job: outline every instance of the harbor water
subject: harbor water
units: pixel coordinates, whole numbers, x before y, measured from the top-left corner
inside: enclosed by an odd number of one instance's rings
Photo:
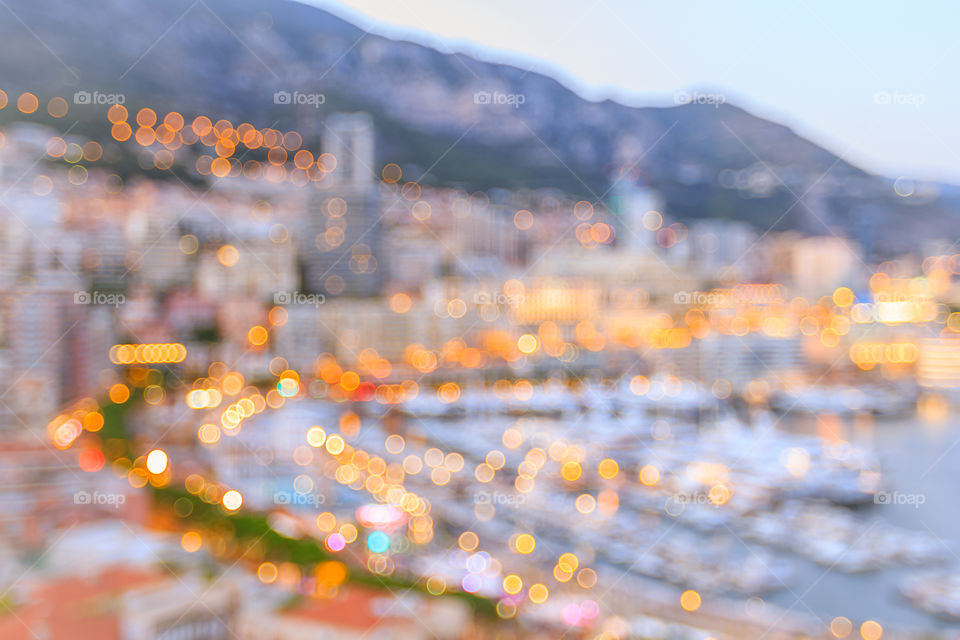
[[[960,572],[960,512],[958,506],[960,488],[960,429],[954,416],[938,421],[927,421],[915,415],[901,419],[879,419],[866,427],[855,425],[852,420],[841,421],[839,426],[853,443],[866,447],[871,445],[883,464],[883,494],[879,504],[868,505],[862,509],[864,515],[900,528],[922,532],[935,537],[947,551],[946,562],[933,567],[882,569],[848,575],[799,558],[794,582],[789,589],[770,595],[768,601],[797,612],[814,615],[828,623],[834,616],[844,616],[855,621],[874,619],[887,628],[917,630],[958,628],[958,624],[938,619],[910,605],[897,589],[905,576],[924,571]],[[817,428],[817,420],[798,418],[782,422],[786,430],[806,432]]]

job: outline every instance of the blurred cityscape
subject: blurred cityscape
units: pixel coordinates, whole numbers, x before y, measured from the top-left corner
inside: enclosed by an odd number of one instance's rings
[[[960,460],[953,417],[960,394],[960,251],[947,233],[890,252],[863,211],[854,227],[779,228],[705,210],[695,217],[678,214],[650,167],[650,147],[625,136],[605,161],[601,187],[488,187],[432,179],[432,168],[387,155],[394,124],[363,109],[317,110],[303,128],[150,102],[122,93],[49,93],[17,82],[0,95],[0,638],[23,639],[589,638],[593,639],[822,638],[955,638],[960,616],[960,522],[955,515],[955,473]],[[836,202],[825,188],[783,175],[758,159],[697,177],[752,200],[786,189],[810,220],[830,219]],[[528,101],[523,94],[478,91],[471,103],[515,111]],[[925,197],[922,185],[872,177],[894,198]],[[324,95],[278,90],[273,104],[318,107]],[[439,149],[431,162],[442,166],[453,147]]]

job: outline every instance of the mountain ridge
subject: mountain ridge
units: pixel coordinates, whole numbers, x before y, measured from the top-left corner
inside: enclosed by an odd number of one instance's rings
[[[378,128],[378,163],[398,162],[411,177],[426,172],[424,183],[458,185],[469,189],[553,187],[590,200],[605,194],[614,178],[628,168],[664,194],[667,212],[682,221],[715,216],[747,221],[760,229],[795,229],[812,234],[838,233],[874,238],[867,249],[883,254],[910,249],[926,239],[952,235],[960,197],[950,185],[930,186],[925,194],[903,198],[894,193],[891,179],[868,173],[781,125],[728,103],[687,104],[670,107],[633,107],[608,99],[593,102],[549,75],[369,33],[320,7],[291,0],[173,0],[160,4],[114,0],[93,0],[79,7],[64,0],[51,0],[42,6],[25,0],[7,0],[17,19],[0,24],[0,45],[6,89],[72,96],[74,91],[120,92],[133,103],[252,122],[265,126],[295,127],[309,140],[321,137],[323,117],[340,110],[372,112]],[[276,92],[322,95],[322,104],[274,104]],[[83,117],[84,108],[71,105],[71,116]]]

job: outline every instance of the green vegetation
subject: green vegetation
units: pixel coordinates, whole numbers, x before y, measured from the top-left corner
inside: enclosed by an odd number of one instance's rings
[[[167,486],[151,488],[155,504],[159,507],[180,515],[184,523],[200,529],[231,535],[238,548],[250,549],[256,546],[260,548],[264,559],[275,562],[292,562],[306,574],[320,562],[343,559],[325,550],[318,540],[311,538],[290,538],[272,529],[265,514],[242,511],[228,513],[218,504],[211,504],[183,489]],[[105,423],[99,433],[107,444],[104,448],[108,458],[114,460],[123,457],[133,460],[135,455],[132,447],[133,435],[128,429],[128,414],[142,399],[142,392],[135,389],[127,403],[117,404],[106,401],[101,408]],[[374,588],[428,593],[421,580],[377,575],[356,567],[350,567],[347,582]],[[485,617],[496,617],[495,603],[486,598],[465,592],[451,591],[444,596],[457,598],[469,605],[476,614]],[[186,500],[191,508],[175,508],[174,504]]]

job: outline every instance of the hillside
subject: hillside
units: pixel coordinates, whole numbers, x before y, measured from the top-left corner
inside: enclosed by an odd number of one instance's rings
[[[309,139],[320,136],[323,116],[338,110],[369,110],[378,125],[379,160],[400,163],[411,176],[430,170],[423,182],[463,185],[469,189],[555,187],[592,200],[603,196],[619,167],[631,167],[666,195],[668,212],[679,218],[724,217],[746,220],[761,228],[794,229],[820,234],[833,230],[867,240],[881,253],[916,247],[923,239],[952,235],[960,198],[953,187],[931,189],[907,199],[894,194],[891,180],[867,174],[786,128],[731,105],[690,104],[669,108],[633,108],[610,101],[588,102],[550,77],[509,66],[484,62],[370,34],[320,9],[285,0],[171,0],[153,3],[127,0],[91,0],[87,2],[7,0],[8,16],[0,22],[0,87],[11,94],[29,90],[45,97],[83,91],[126,94],[128,107],[148,104],[189,114],[202,112],[265,126],[294,126]],[[323,94],[323,104],[275,104],[274,93]],[[102,107],[72,105],[69,119],[102,117]],[[478,104],[477,93],[505,101],[509,104]]]

